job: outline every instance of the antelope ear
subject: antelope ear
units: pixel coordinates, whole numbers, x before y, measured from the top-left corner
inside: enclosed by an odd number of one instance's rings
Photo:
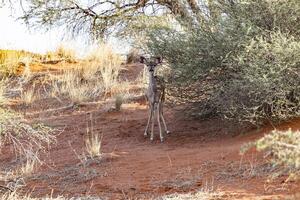
[[[144,64],[146,60],[147,59],[143,56],[140,56],[140,63],[143,63]]]
[[[158,64],[162,63],[162,57],[158,56],[160,57],[156,57],[155,60],[156,64]]]

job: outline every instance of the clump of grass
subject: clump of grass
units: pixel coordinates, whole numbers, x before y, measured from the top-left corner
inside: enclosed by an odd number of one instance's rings
[[[24,52],[12,50],[0,50],[0,72],[2,76],[9,76],[16,73],[16,71],[19,65],[18,64],[22,58],[23,57],[26,55]]]
[[[20,176],[29,176],[33,174],[37,166],[37,157],[33,157],[31,158],[27,158],[26,162],[22,165],[19,171]]]
[[[82,78],[81,71],[77,69],[72,69],[74,70],[64,70],[62,74],[62,75],[52,78],[53,91],[52,96],[58,96],[59,94],[68,96],[74,104],[80,104],[80,103],[89,101],[89,100],[97,98],[102,92],[102,85],[99,80],[95,79],[94,81],[86,81]]]
[[[22,77],[26,80],[31,79],[29,78],[33,75],[32,74],[30,67],[30,63],[32,62],[32,58],[30,57],[24,57],[21,62],[24,64],[24,69],[22,75]]]
[[[51,96],[56,98],[60,95],[66,95],[70,98],[73,103],[78,104],[92,100],[96,99],[102,95],[109,94],[112,96],[112,90],[120,85],[118,79],[121,68],[121,57],[113,52],[113,51],[110,47],[106,45],[102,45],[97,47],[89,54],[84,62],[80,63],[74,68],[66,70],[63,70],[61,75],[54,76],[52,77],[53,89]]]
[[[21,99],[26,106],[27,106],[31,104],[36,100],[35,91],[34,86],[33,88],[26,91],[24,91],[22,92],[20,98],[21,96]]]
[[[93,125],[94,121],[91,113],[87,122],[87,128],[85,142],[86,150],[89,155],[90,158],[100,157],[102,153],[101,151],[101,147],[102,137],[99,137],[99,134],[95,133],[93,129]]]
[[[91,158],[93,158],[101,156],[101,144],[102,138],[100,138],[98,134],[92,133],[90,136],[85,139],[86,150]]]
[[[69,48],[65,45],[61,44],[62,45],[59,45],[57,49],[56,49],[54,53],[55,53],[55,54],[58,58],[65,59],[71,61],[75,60],[76,58],[76,53],[73,49]]]
[[[23,51],[13,50],[0,50],[0,75],[5,76],[3,77],[14,75],[18,75],[18,71],[19,69],[22,65],[29,66],[30,63],[34,60],[39,60],[41,59],[41,55],[28,52],[21,50]]]

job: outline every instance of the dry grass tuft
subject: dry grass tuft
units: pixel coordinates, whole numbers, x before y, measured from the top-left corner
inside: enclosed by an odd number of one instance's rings
[[[35,89],[34,87],[26,91],[24,91],[22,92],[20,97],[22,101],[25,105],[29,105],[33,103],[36,99],[37,97],[35,95]]]
[[[90,157],[91,158],[100,157],[102,153],[101,150],[102,135],[100,138],[99,135],[100,134],[96,134],[93,129],[93,125],[94,121],[92,115],[91,116],[90,114],[89,119],[87,126],[86,136],[85,140],[86,150]]]
[[[21,166],[17,173],[19,177],[24,177],[32,175],[35,171],[39,162],[40,162],[37,156],[34,156],[28,157],[28,155],[26,156],[29,158],[27,158],[25,163]]]
[[[100,138],[98,134],[94,134],[93,132],[93,134],[85,139],[86,150],[91,158],[100,157],[101,155],[101,146],[102,138]]]
[[[78,104],[99,98],[100,96],[104,97],[107,93],[111,95],[114,89],[120,86],[118,78],[119,78],[119,73],[121,69],[121,57],[113,52],[111,48],[106,45],[102,45],[92,51],[87,57],[85,61],[77,64],[75,68],[63,70],[61,74],[52,76],[52,89],[51,96],[56,98],[60,96],[68,96],[74,104]]]
[[[80,103],[95,99],[101,95],[103,90],[102,85],[100,81],[96,79],[93,80],[95,81],[84,81],[81,74],[81,71],[76,69],[71,69],[73,70],[64,70],[62,74],[57,76],[52,77],[52,91],[51,96],[54,97],[63,96],[67,95],[74,104],[80,104]]]
[[[0,50],[0,75],[5,76],[9,76],[18,74],[19,67],[23,65],[28,66],[34,60],[39,60],[41,59],[41,55],[28,52],[24,51],[12,50]]]

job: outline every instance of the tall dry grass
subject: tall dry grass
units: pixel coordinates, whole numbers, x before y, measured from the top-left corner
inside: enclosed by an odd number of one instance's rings
[[[29,52],[27,52],[23,50],[19,51],[20,50],[0,50],[0,75],[3,76],[7,76],[14,75],[18,74],[18,71],[20,67],[25,65],[25,67],[30,65],[31,62],[36,61],[40,61],[42,57],[41,55]]]
[[[0,50],[0,72],[2,76],[7,76],[13,74],[15,74],[18,67],[19,62],[25,57],[29,56],[29,54],[23,51],[9,50]]]
[[[102,81],[106,93],[110,93],[113,86],[117,84],[118,83],[118,79],[119,73],[122,68],[121,67],[122,59],[120,55],[116,54],[110,46],[106,44],[100,44],[99,46],[95,48],[88,54],[86,58],[91,64],[90,66],[83,69],[84,78],[85,77],[93,76],[99,74]]]
[[[76,52],[75,50],[71,48],[66,45],[62,44],[60,44],[54,51],[50,51],[46,52],[46,53],[43,58],[44,58],[45,61],[61,60],[62,59],[71,62],[75,61],[77,58]]]
[[[121,58],[118,54],[114,53],[110,47],[106,45],[101,45],[91,51],[87,56],[84,61],[77,63],[75,67],[68,69],[64,69],[61,74],[55,76],[51,76],[52,82],[52,86],[53,84],[51,95],[56,97],[61,96],[67,96],[72,102],[76,104],[93,100],[95,100],[100,97],[112,93],[113,88],[118,87],[119,81],[119,73],[121,69]]]
[[[102,94],[103,90],[100,80],[94,79],[89,81],[85,81],[82,77],[81,71],[77,69],[73,69],[69,70],[63,70],[62,74],[55,76],[51,76],[52,82],[52,89],[51,96],[53,97],[66,96],[73,102],[71,103],[78,104],[84,102],[85,102],[96,99],[98,97]]]

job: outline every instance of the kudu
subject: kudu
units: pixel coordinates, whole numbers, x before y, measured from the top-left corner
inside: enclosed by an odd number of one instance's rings
[[[165,99],[165,83],[162,77],[156,76],[155,75],[155,69],[158,65],[162,63],[162,61],[161,57],[157,57],[147,60],[145,57],[141,56],[140,58],[140,62],[146,65],[149,72],[149,82],[148,87],[146,91],[146,96],[149,106],[149,113],[148,120],[144,134],[145,138],[148,134],[148,130],[151,121],[151,129],[150,140],[153,141],[154,137],[154,132],[153,132],[155,121],[155,116],[157,116],[157,120],[159,129],[161,143],[162,142],[164,141],[164,135],[162,131],[161,122],[161,120],[164,126],[165,131],[166,135],[170,133],[167,128],[167,127],[163,114],[163,107]]]

